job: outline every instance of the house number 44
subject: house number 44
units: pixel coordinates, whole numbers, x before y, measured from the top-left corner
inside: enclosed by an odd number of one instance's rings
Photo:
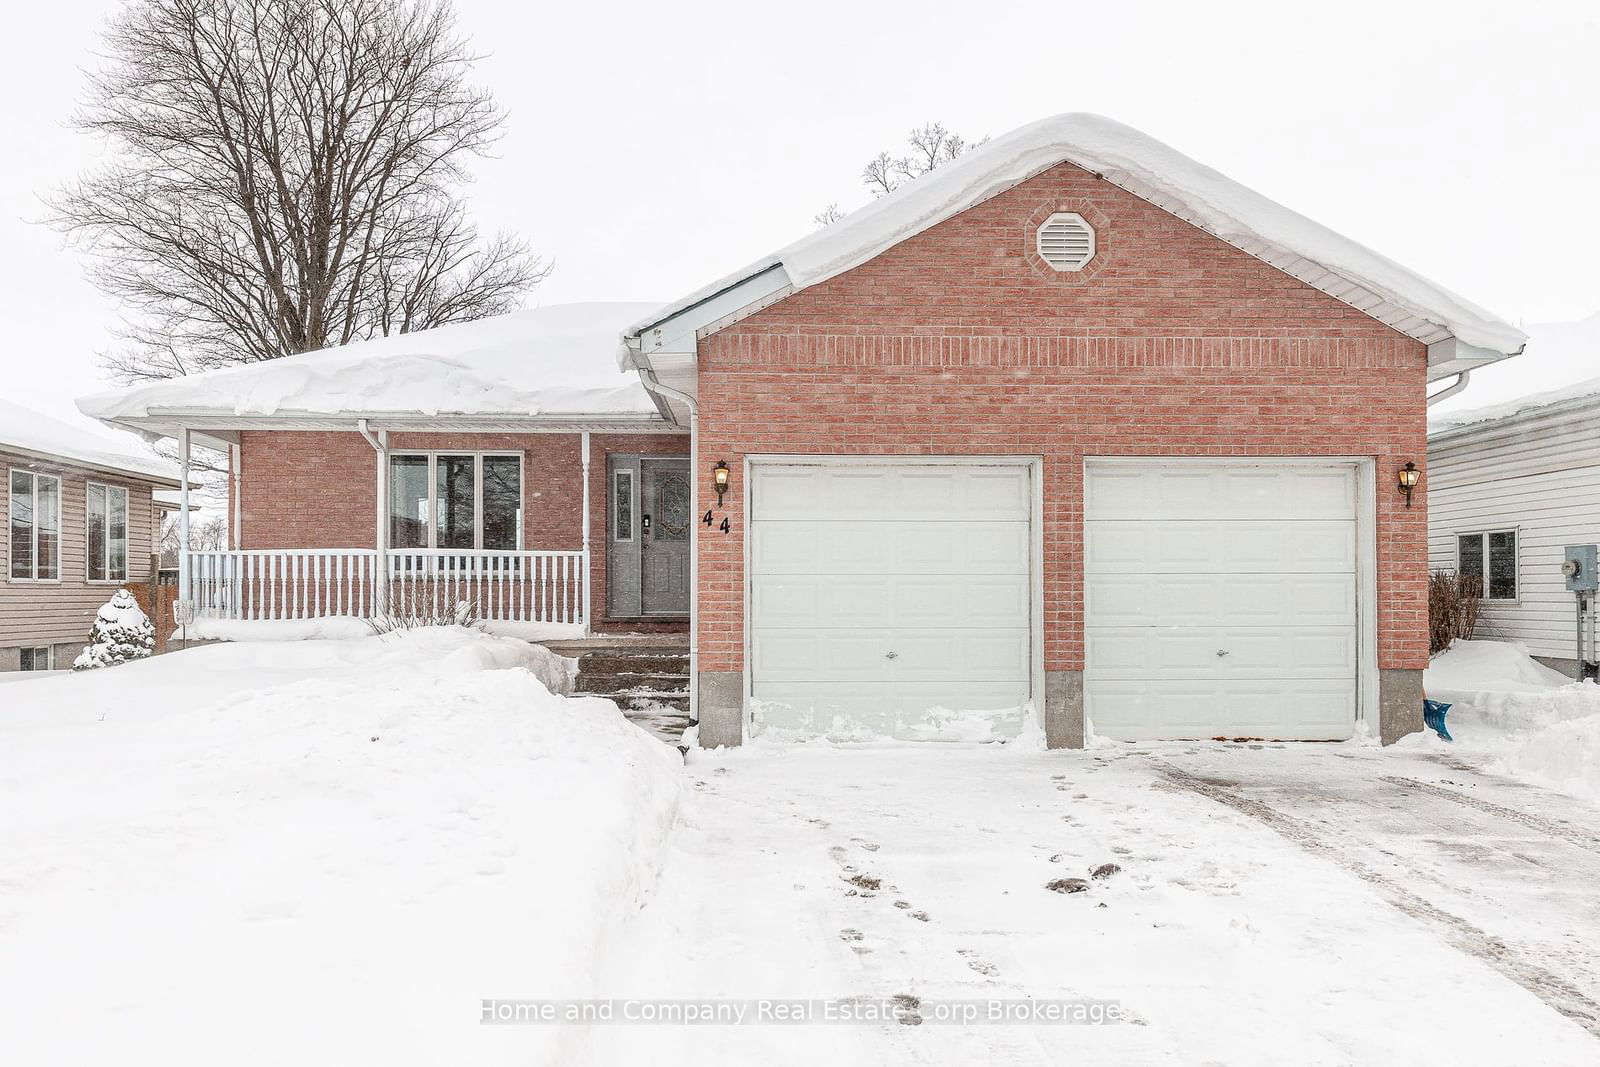
[[[723,533],[726,534],[730,532],[731,528],[730,520],[726,517],[721,520],[720,524],[716,524],[714,518],[712,510],[708,510],[704,515],[702,521],[705,526],[710,527],[714,525]]]

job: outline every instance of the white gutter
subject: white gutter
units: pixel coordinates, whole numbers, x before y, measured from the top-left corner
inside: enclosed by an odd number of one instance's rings
[[[1431,406],[1459,393],[1466,388],[1469,383],[1471,370],[1464,370],[1458,373],[1455,382],[1437,393],[1431,394],[1427,397],[1427,406]]]
[[[698,457],[698,404],[696,398],[685,392],[664,385],[657,380],[653,371],[643,367],[637,367],[641,380],[647,390],[667,401],[676,401],[685,405],[689,412],[690,454],[689,462],[692,499],[689,546],[690,619],[689,642],[689,716],[692,723],[698,724],[698,624],[698,510],[699,480]]]

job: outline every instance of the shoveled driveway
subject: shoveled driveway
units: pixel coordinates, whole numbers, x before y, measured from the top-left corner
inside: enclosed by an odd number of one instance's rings
[[[898,1020],[873,1025],[613,1027],[596,1032],[601,1058],[633,1054],[658,1062],[860,1063],[1469,1064],[1600,1062],[1600,810],[1424,753],[1349,746],[1204,744],[1104,748],[1070,754],[937,746],[755,748],[728,756],[693,753],[686,770],[693,786],[660,887],[629,930],[611,985],[618,996],[693,998],[865,998],[896,1006]],[[951,1000],[990,1006],[1084,999],[1118,1003],[1125,1021],[1092,1027],[1029,1020],[1002,1025],[941,1025]],[[1053,892],[1046,884],[1078,877],[1083,892]]]

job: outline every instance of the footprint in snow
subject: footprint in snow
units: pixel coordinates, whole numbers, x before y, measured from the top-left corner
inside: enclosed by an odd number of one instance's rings
[[[991,963],[983,959],[975,952],[969,949],[958,949],[958,954],[963,958],[970,969],[986,977],[996,977],[999,973],[999,969]]]

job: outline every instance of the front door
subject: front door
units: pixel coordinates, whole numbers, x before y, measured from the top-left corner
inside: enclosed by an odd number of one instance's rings
[[[646,615],[685,615],[689,609],[689,559],[691,512],[691,498],[688,463],[686,459],[640,457],[641,489],[640,557],[642,613]]]

